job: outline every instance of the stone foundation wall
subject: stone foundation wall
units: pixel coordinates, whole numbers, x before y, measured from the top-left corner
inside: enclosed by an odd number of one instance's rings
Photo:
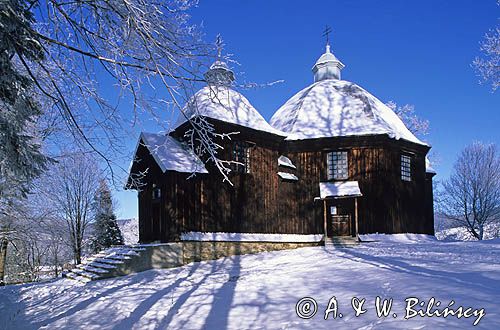
[[[184,241],[182,242],[155,244],[145,244],[139,246],[143,249],[138,256],[134,256],[129,259],[123,264],[119,265],[102,278],[126,275],[152,269],[167,268],[178,267],[192,262],[210,260],[237,255],[292,249],[322,245],[322,242],[295,243],[275,242],[226,242],[204,241]]]
[[[147,244],[139,246],[143,249],[138,256],[132,256],[122,264],[118,265],[102,278],[109,277],[121,276],[153,269],[157,269],[177,267],[184,265],[183,258],[183,246],[181,242],[178,243],[152,244],[152,245]]]
[[[183,263],[185,264],[196,261],[211,260],[236,255],[250,254],[263,252],[293,249],[304,247],[317,246],[322,244],[319,242],[296,243],[274,242],[225,242],[203,241],[183,241]]]

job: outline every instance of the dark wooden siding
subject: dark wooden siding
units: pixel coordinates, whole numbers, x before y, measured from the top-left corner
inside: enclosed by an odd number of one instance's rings
[[[428,147],[416,145],[400,140],[393,140],[386,137],[357,137],[350,139],[343,138],[312,141],[300,141],[289,147],[289,158],[302,159],[307,165],[300,163],[301,172],[299,176],[312,178],[318,176],[317,170],[319,169],[319,179],[311,183],[317,185],[317,181],[328,181],[327,174],[326,155],[329,151],[338,150],[348,150],[349,180],[358,180],[363,197],[359,198],[359,233],[381,232],[386,233],[424,233],[433,234],[432,197],[432,180],[426,179],[425,168],[425,156],[428,151]],[[402,153],[411,155],[411,164],[412,180],[409,182],[401,180],[400,159]]]
[[[314,199],[319,196],[319,182],[327,181],[327,171],[326,154],[333,150],[348,150],[349,179],[358,181],[363,195],[358,201],[360,233],[433,233],[432,198],[432,179],[425,175],[425,156],[429,148],[381,137],[324,139],[313,141],[291,141],[279,143],[245,130],[238,139],[252,143],[250,173],[231,175],[232,186],[224,181],[216,169],[208,167],[210,174],[200,174],[188,179],[191,174],[168,171],[163,174],[145,148],[139,148],[138,157],[143,160],[142,166],[150,167],[145,186],[139,193],[140,241],[145,242],[178,240],[181,232],[193,231],[214,232],[278,233],[314,234],[323,232],[323,203]],[[402,181],[400,175],[400,157],[402,152],[412,155],[412,182]],[[289,157],[298,169],[278,167],[278,158],[281,154]],[[299,181],[284,181],[277,176],[278,171],[292,173],[299,177]],[[219,157],[229,159],[233,141],[224,141],[224,148]],[[152,183],[161,188],[162,194],[160,201],[152,201]],[[155,203],[160,203],[160,221],[156,219]]]
[[[190,184],[200,191],[200,196],[194,196],[194,209],[199,211],[187,217],[183,217],[182,231],[202,231],[211,232],[215,231],[257,233],[317,233],[319,229],[314,220],[309,222],[296,199],[304,195],[303,187],[295,183],[281,181],[277,175],[278,169],[277,160],[279,156],[279,151],[255,146],[250,151],[251,158],[250,173],[244,174],[235,174],[230,177],[233,186],[223,182],[219,175],[200,175],[186,183],[178,182],[178,184]],[[173,172],[165,174],[168,177],[179,176],[179,174]]]

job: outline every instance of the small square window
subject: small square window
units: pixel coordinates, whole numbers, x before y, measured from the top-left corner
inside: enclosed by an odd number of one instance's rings
[[[343,180],[348,179],[348,166],[347,151],[335,151],[327,154],[327,158],[328,178],[330,180],[334,179],[335,180]]]

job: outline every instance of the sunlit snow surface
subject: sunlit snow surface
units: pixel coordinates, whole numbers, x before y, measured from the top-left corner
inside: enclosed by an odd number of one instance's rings
[[[284,136],[285,134],[271,127],[262,116],[250,103],[242,94],[228,87],[222,86],[206,86],[194,94],[184,109],[184,115],[180,115],[175,126],[177,127],[186,122],[188,118],[192,119],[196,116],[201,116],[258,130]]]
[[[148,149],[162,170],[164,172],[168,170],[187,173],[208,173],[203,163],[193,151],[187,146],[183,145],[173,137],[162,134],[158,134],[142,132],[140,138],[142,142]]]
[[[434,297],[446,305],[453,299],[457,305],[485,309],[486,314],[479,324],[478,329],[500,329],[500,241],[476,242],[443,242],[420,236],[378,236],[364,237],[383,240],[350,248],[338,249],[318,247],[234,257],[213,261],[189,264],[181,268],[149,271],[125,277],[93,282],[82,286],[68,280],[60,280],[42,284],[0,287],[0,328],[5,329],[180,329],[417,329],[471,328],[474,319],[438,318],[416,318],[404,320],[404,299],[411,296],[426,300]],[[319,310],[313,318],[305,320],[298,318],[294,311],[297,301],[306,296],[314,298],[318,304]],[[377,318],[374,309],[375,296],[394,299],[393,311],[398,317]],[[324,320],[322,315],[331,296],[336,296],[342,318]],[[366,298],[366,313],[356,318],[350,304],[351,297]]]
[[[358,181],[343,181],[339,182],[319,182],[320,193],[320,197],[323,199],[329,197],[354,196],[362,196],[359,186]]]
[[[287,140],[297,140],[328,137],[336,137],[366,135],[386,134],[395,139],[403,139],[420,144],[424,144],[409,131],[398,116],[386,105],[371,94],[354,83],[342,80],[328,79],[317,82],[298,92],[283,105],[273,116],[270,121],[271,126],[288,134]]]

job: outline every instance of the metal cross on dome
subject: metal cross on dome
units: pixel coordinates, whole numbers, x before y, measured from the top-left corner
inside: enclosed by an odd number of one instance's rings
[[[326,43],[327,45],[331,44],[329,42],[329,35],[332,31],[332,30],[327,24],[325,27],[325,31],[324,29],[323,34],[324,38],[326,35]]]

